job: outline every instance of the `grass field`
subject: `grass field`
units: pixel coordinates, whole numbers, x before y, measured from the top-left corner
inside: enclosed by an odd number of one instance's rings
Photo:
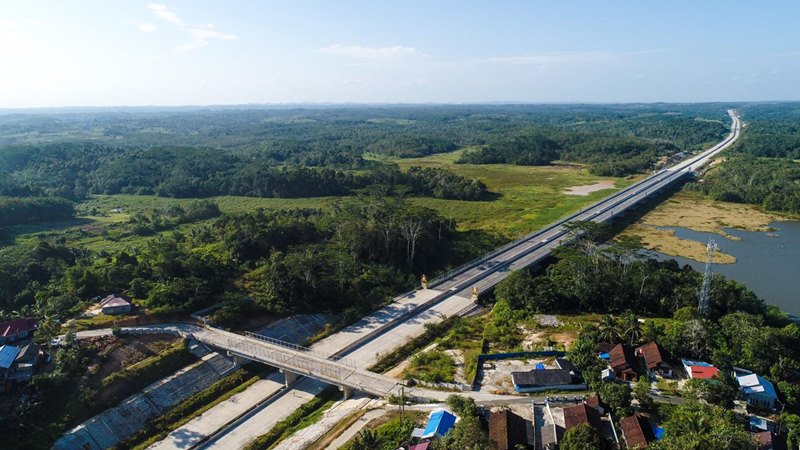
[[[414,204],[434,209],[444,216],[456,218],[461,231],[483,230],[509,238],[518,237],[552,222],[608,195],[616,189],[605,189],[583,197],[563,193],[569,187],[592,184],[602,180],[611,180],[618,189],[630,184],[634,180],[594,176],[579,165],[560,165],[540,167],[505,165],[488,165],[454,164],[465,148],[458,151],[419,158],[404,159],[372,156],[367,157],[397,164],[404,170],[412,166],[441,167],[467,177],[478,179],[485,183],[494,196],[486,201],[463,201],[418,197],[410,199]],[[187,204],[194,199],[179,199],[142,195],[96,195],[77,205],[78,219],[20,227],[13,230],[16,244],[33,246],[39,237],[66,239],[70,244],[91,250],[112,252],[120,249],[143,246],[152,236],[145,237],[122,234],[115,226],[126,222],[137,212],[146,213],[154,209]],[[325,208],[343,197],[298,198],[294,199],[221,196],[209,198],[225,213],[243,213],[261,208],[272,209]],[[212,223],[208,221],[181,225],[175,230],[185,233],[195,226]],[[161,233],[173,233],[173,229]]]
[[[468,149],[462,149],[454,152],[432,155],[427,157],[406,159],[383,157],[374,159],[398,164],[404,170],[412,166],[435,167],[444,168],[460,175],[477,179],[485,183],[491,192],[498,194],[498,198],[485,201],[464,201],[429,198],[416,198],[412,200],[415,204],[435,209],[445,216],[454,217],[462,230],[478,229],[500,233],[509,237],[517,237],[541,227],[602,198],[619,189],[631,184],[634,180],[618,178],[600,177],[590,174],[586,168],[576,165],[537,166],[455,164],[461,153]],[[612,180],[617,188],[602,190],[586,196],[567,195],[563,191],[570,187],[592,184],[602,180]]]

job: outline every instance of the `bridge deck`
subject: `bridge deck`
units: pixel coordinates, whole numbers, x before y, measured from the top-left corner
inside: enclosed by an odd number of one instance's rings
[[[400,388],[397,380],[356,367],[355,362],[342,358],[332,358],[319,352],[309,351],[301,347],[253,336],[245,336],[211,327],[206,327],[191,334],[194,338],[208,345],[225,350],[236,355],[287,371],[321,380],[331,384],[343,386],[378,396],[396,395]]]

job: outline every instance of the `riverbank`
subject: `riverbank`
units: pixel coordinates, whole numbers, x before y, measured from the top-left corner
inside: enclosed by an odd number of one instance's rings
[[[725,229],[737,229],[758,232],[771,232],[770,223],[790,219],[790,217],[764,211],[752,205],[715,201],[699,193],[687,191],[680,191],[648,213],[635,223],[627,227],[622,234],[641,238],[643,247],[668,255],[704,262],[706,258],[706,243],[682,238],[675,234],[675,227],[680,227],[700,232],[717,234],[734,241],[740,238],[729,233]],[[736,257],[721,250],[714,258],[714,263],[731,264],[736,263]]]

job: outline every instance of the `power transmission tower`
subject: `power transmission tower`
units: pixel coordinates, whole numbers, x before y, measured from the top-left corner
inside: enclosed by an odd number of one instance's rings
[[[714,239],[710,239],[707,245],[707,259],[703,279],[703,281],[699,296],[699,302],[698,309],[701,316],[705,316],[708,310],[710,298],[710,293],[712,278],[712,269],[711,271],[713,257],[714,253],[719,249]]]

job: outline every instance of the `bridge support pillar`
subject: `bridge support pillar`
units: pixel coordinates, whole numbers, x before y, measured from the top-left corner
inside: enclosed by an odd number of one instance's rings
[[[343,393],[343,400],[346,400],[352,397],[353,392],[353,388],[352,388],[348,386],[341,385],[343,386],[339,386],[340,391],[344,392]]]
[[[297,374],[293,372],[291,372],[285,369],[280,369],[280,372],[284,374],[285,380],[285,386],[288,386],[287,387],[293,383],[296,379],[297,378]]]

